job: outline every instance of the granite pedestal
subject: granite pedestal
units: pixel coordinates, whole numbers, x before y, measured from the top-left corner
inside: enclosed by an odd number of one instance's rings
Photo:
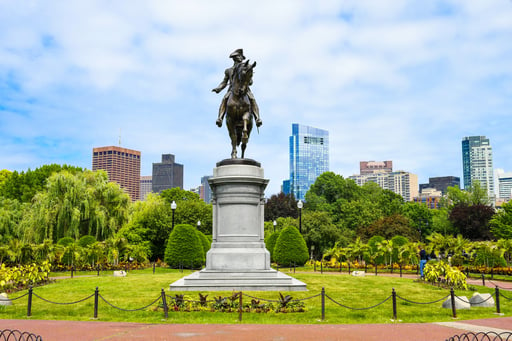
[[[264,179],[264,173],[259,163],[250,159],[227,159],[217,163],[209,182],[213,196],[212,202],[213,208],[212,245],[206,256],[206,267],[202,270],[185,277],[171,284],[170,291],[200,291],[233,290],[268,291],[297,291],[306,290],[306,284],[291,277],[275,270],[270,267],[270,255],[264,244],[264,190],[268,183],[268,179]]]

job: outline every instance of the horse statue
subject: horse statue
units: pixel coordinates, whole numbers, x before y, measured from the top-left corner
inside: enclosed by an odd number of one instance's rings
[[[247,61],[236,64],[233,68],[233,73],[231,79],[231,85],[226,104],[226,123],[231,141],[232,149],[231,158],[237,158],[237,146],[241,146],[241,157],[244,158],[246,147],[249,139],[253,124],[253,116],[251,102],[248,95],[249,87],[252,83],[253,70],[256,65],[256,61],[251,64]]]

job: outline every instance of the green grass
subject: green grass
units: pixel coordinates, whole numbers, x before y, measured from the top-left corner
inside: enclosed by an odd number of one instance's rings
[[[199,300],[197,292],[169,292],[169,284],[192,272],[186,270],[182,273],[176,270],[157,268],[154,275],[151,269],[131,271],[123,278],[113,277],[111,272],[104,272],[99,278],[94,271],[90,277],[79,277],[60,279],[46,286],[33,288],[34,293],[48,300],[62,303],[76,301],[93,294],[97,286],[101,295],[113,305],[126,309],[136,309],[147,305],[159,297],[163,288],[169,297],[178,294],[185,294],[188,299]],[[363,308],[373,306],[381,302],[391,295],[393,287],[399,296],[415,302],[432,302],[450,294],[448,290],[435,287],[404,278],[383,276],[374,276],[371,272],[365,277],[355,277],[337,273],[324,274],[303,272],[289,273],[289,268],[280,269],[306,283],[308,288],[307,292],[287,292],[295,299],[303,299],[319,294],[323,287],[328,296],[341,304],[355,308]],[[304,301],[307,311],[303,313],[243,313],[243,323],[289,324],[342,323],[390,323],[392,319],[392,299],[376,307],[368,310],[353,310],[338,306],[326,297],[325,320],[321,322],[321,296]],[[110,307],[100,297],[98,311],[98,321],[114,321],[156,323],[239,323],[237,313],[208,312],[179,312],[169,311],[169,318],[165,320],[162,308],[155,309],[157,304],[141,311],[127,312]],[[68,320],[92,320],[94,311],[94,298],[73,305],[60,305],[47,303],[34,295],[32,306],[32,319]],[[414,322],[453,321],[451,309],[441,309],[441,302],[430,304],[412,304],[397,298],[397,317],[400,322]],[[15,301],[13,306],[0,308],[0,319],[27,319],[27,296]],[[457,314],[459,319],[475,319],[496,317],[495,308],[473,308],[469,310],[458,310]],[[253,292],[246,293],[263,299],[278,300],[279,294],[275,292]],[[501,298],[501,312],[508,316],[512,313],[512,301]],[[208,299],[220,296],[231,296],[232,292],[208,292]],[[493,293],[494,289],[476,286],[477,291],[481,293]],[[456,295],[471,298],[473,291],[457,291]],[[26,291],[9,295],[13,298],[23,295]],[[512,293],[503,291],[507,297],[512,297]],[[244,296],[244,301],[250,301],[250,297]]]

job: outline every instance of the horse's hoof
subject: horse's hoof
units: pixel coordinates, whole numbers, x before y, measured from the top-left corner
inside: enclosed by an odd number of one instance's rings
[[[218,127],[222,127],[222,120],[218,119],[216,120],[216,124]]]
[[[261,119],[257,119],[256,122],[256,126],[259,127],[262,125],[262,120]]]

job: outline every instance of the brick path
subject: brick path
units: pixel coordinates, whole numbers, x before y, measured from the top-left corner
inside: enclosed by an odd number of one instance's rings
[[[90,321],[83,322],[75,321],[51,321],[26,319],[22,320],[0,320],[0,329],[16,329],[41,335],[44,341],[57,340],[173,340],[181,341],[218,340],[227,341],[236,340],[273,341],[304,340],[318,341],[341,340],[391,340],[395,341],[408,340],[444,340],[455,335],[459,335],[468,331],[507,331],[512,332],[512,317],[501,317],[488,319],[464,321],[455,320],[447,323],[407,323],[332,325],[280,325],[232,324],[161,324],[121,323]]]

